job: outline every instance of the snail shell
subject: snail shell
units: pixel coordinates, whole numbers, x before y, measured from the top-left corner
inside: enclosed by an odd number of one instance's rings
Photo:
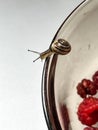
[[[71,46],[70,45],[66,40],[62,39],[58,39],[58,41],[54,42],[50,47],[51,51],[56,53],[57,54],[65,55],[69,53],[71,50]]]

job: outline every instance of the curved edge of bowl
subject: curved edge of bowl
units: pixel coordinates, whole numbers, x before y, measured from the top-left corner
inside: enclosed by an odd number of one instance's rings
[[[49,67],[50,58],[47,58],[44,65],[43,75],[42,82],[42,99],[43,109],[47,125],[49,130],[57,130],[57,128],[60,130],[61,130],[61,129],[58,118],[56,108],[55,102],[54,89],[54,79],[55,75],[54,77],[55,72],[57,57],[57,55],[54,55],[52,60],[51,62],[51,66]],[[55,125],[56,124],[58,125]]]
[[[58,56],[57,55],[53,55],[52,59],[51,57],[46,58],[43,69],[42,78],[42,88],[41,92],[42,96],[42,102],[43,110],[47,126],[49,130],[62,130],[62,128],[59,121],[57,112],[56,107],[55,101],[54,90],[54,79],[56,64]],[[57,31],[51,43],[52,44],[55,40],[57,36],[57,35],[64,24],[71,15],[82,5],[89,0],[85,0],[81,2],[69,15],[64,21],[61,25],[59,29]],[[64,129],[67,130],[67,128]]]

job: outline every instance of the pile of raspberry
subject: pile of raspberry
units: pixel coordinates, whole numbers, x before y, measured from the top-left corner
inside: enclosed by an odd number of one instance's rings
[[[98,128],[97,128],[92,125],[96,125],[94,124],[98,123],[98,98],[95,97],[96,93],[97,95],[98,87],[98,71],[92,76],[92,80],[87,79],[83,79],[79,84],[78,82],[77,88],[77,92],[81,97],[82,99],[83,97],[83,100],[79,105],[77,113],[78,117],[78,118],[81,122],[83,125],[87,125],[87,127],[83,129],[86,130],[98,130]]]

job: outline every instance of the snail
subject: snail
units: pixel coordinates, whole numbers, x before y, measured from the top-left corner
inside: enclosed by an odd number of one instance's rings
[[[43,60],[44,59],[52,55],[53,54],[57,54],[64,55],[68,54],[71,50],[71,46],[66,40],[62,39],[58,39],[58,40],[53,42],[50,46],[49,49],[41,53],[31,50],[28,50],[28,51],[36,53],[40,55],[38,58],[33,61],[34,62],[39,59],[39,58]]]

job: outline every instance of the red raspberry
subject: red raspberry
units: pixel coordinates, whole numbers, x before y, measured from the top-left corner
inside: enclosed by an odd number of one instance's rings
[[[94,83],[96,87],[97,90],[98,88],[98,71],[96,71],[94,75],[92,77]]]
[[[87,79],[83,79],[81,82],[81,83],[78,84],[77,88],[77,92],[82,98],[86,98],[87,94],[90,95],[95,95],[96,93],[97,92],[93,82]]]
[[[78,112],[77,112],[79,120],[83,123],[81,124],[84,124],[90,126],[96,124],[97,121],[98,123],[98,98],[90,97],[86,98],[80,103],[80,104],[78,108]]]
[[[86,94],[87,95],[83,85],[81,84],[83,83],[79,83],[77,86],[77,92],[82,98],[86,98]]]
[[[84,128],[84,130],[98,130],[98,128],[92,127],[88,127]]]

